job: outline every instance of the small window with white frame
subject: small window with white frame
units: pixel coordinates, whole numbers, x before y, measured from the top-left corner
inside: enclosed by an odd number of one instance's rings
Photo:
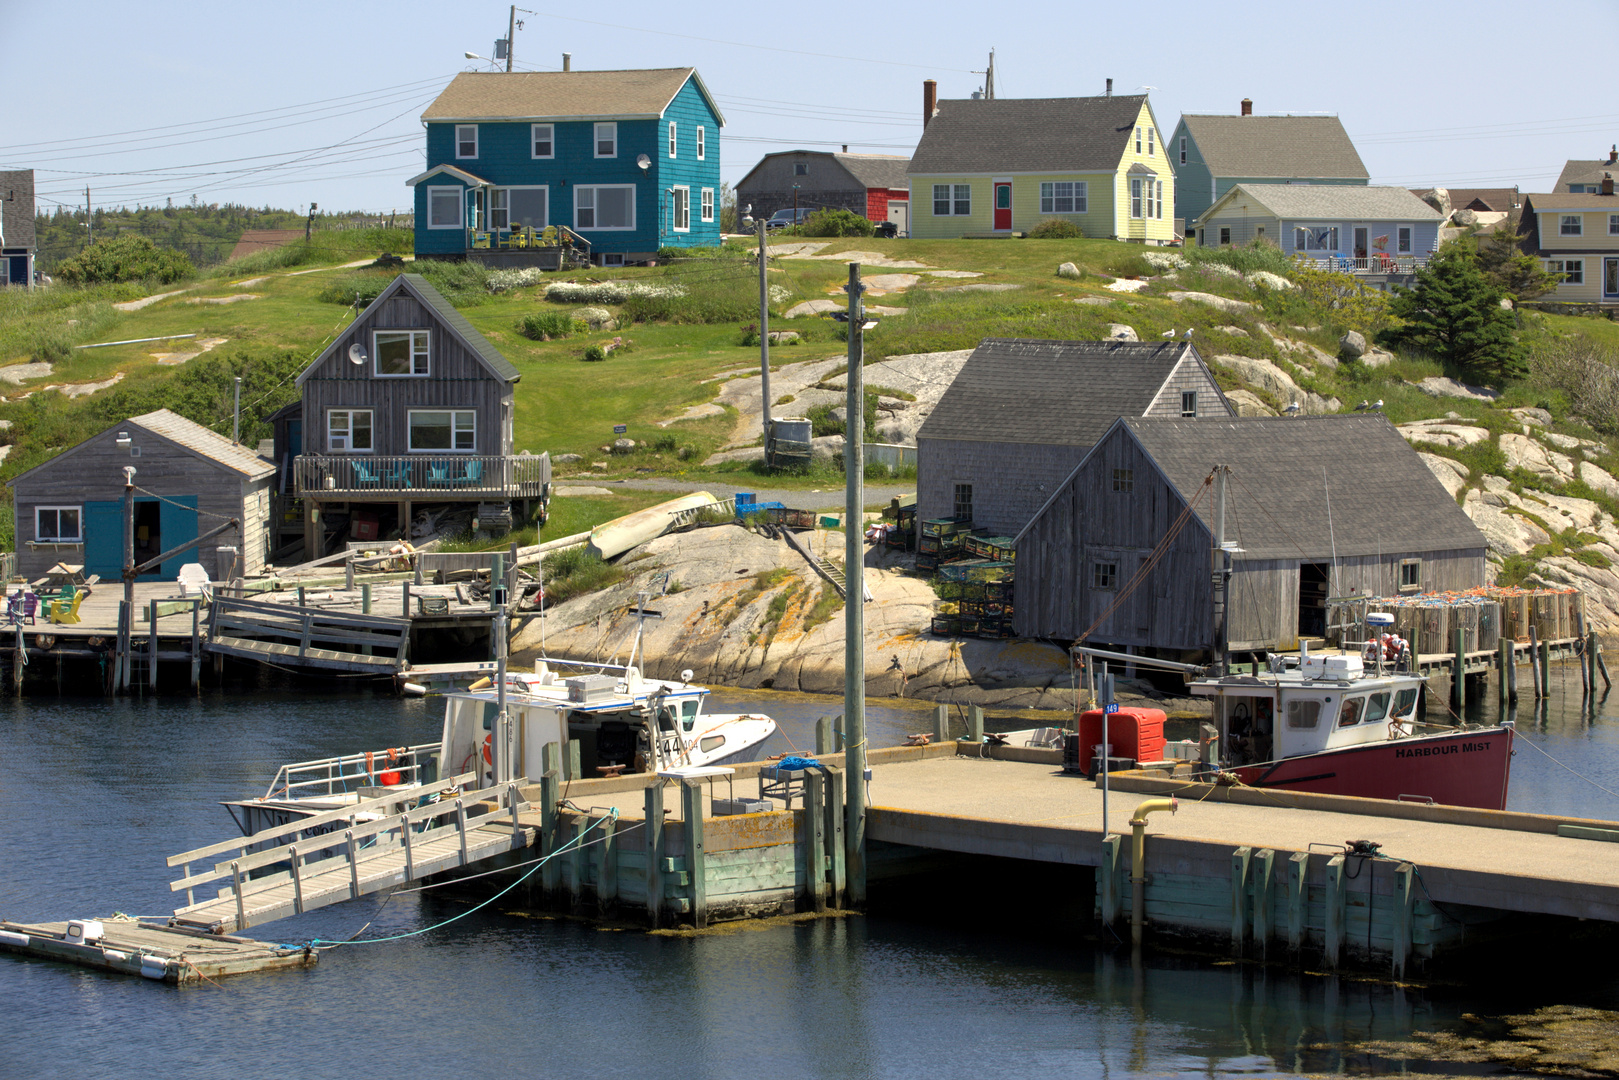
[[[1142,154],[1143,129],[1138,126],[1135,130],[1135,154]]]
[[[704,222],[712,222],[714,218],[714,190],[710,188],[702,188],[700,195],[700,220]]]
[[[437,452],[470,453],[476,451],[476,412],[472,410],[421,410],[410,410],[408,416],[409,448],[410,452]]]
[[[615,158],[617,154],[617,122],[599,122],[594,124],[594,157],[599,158]]]
[[[39,543],[83,543],[82,510],[81,506],[37,506],[35,510],[35,540]]]
[[[1412,254],[1414,249],[1414,230],[1412,226],[1402,225],[1396,228],[1396,254]]]
[[[553,159],[555,155],[554,125],[547,123],[536,123],[531,125],[531,155],[533,159]]]
[[[1181,392],[1181,417],[1186,418],[1196,418],[1198,414],[1198,391],[1194,390]]]
[[[1139,219],[1143,218],[1143,181],[1139,178],[1131,178],[1130,183],[1130,218]]]
[[[676,186],[671,190],[672,202],[672,227],[675,232],[690,232],[689,186]]]
[[[971,186],[967,184],[934,184],[933,192],[934,216],[968,216],[971,212]]]
[[[1609,235],[1619,235],[1619,214],[1610,214],[1608,220],[1608,231]]]
[[[1398,588],[1403,593],[1409,592],[1413,593],[1421,591],[1421,558],[1407,558],[1400,560]]]
[[[1115,590],[1117,586],[1117,562],[1092,561],[1092,577],[1091,588],[1097,590]]]
[[[1155,156],[1155,143],[1156,133],[1154,128],[1150,126],[1147,129],[1147,156]]]
[[[327,448],[329,452],[371,453],[374,449],[373,426],[373,415],[370,409],[333,409],[328,411]]]
[[[668,124],[667,154],[669,158],[673,159],[677,158],[677,123],[671,120]]]
[[[1084,181],[1055,181],[1040,183],[1041,214],[1086,213],[1088,205],[1088,184]]]
[[[464,198],[464,189],[460,187],[429,187],[427,193],[428,229],[458,229],[462,227]]]
[[[1179,138],[1179,163],[1183,165],[1187,163],[1187,138],[1183,136]]]
[[[1228,246],[1231,242],[1231,231],[1230,227],[1219,227],[1219,246]]]
[[[373,332],[373,354],[374,374],[379,377],[425,377],[429,374],[430,360],[430,330],[378,330]]]
[[[1569,259],[1567,260],[1547,260],[1546,267],[1548,272],[1561,277],[1560,284],[1573,285],[1583,285],[1583,259]]]
[[[1565,214],[1560,216],[1560,235],[1567,236],[1583,236],[1583,214]]]
[[[695,131],[696,154],[697,160],[706,160],[706,134],[704,126],[698,125]]]
[[[478,127],[475,123],[465,125],[455,125],[456,159],[474,159],[478,157]]]
[[[1310,225],[1295,227],[1294,232],[1294,250],[1334,252],[1338,251],[1339,231],[1338,226]]]

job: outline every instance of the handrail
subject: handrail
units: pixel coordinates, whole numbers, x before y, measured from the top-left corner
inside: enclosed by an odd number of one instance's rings
[[[346,765],[363,765],[367,760],[387,762],[390,750],[404,750],[397,757],[401,763],[408,757],[412,762],[408,765],[386,766],[382,771],[398,771],[417,778],[422,767],[422,758],[438,749],[441,744],[434,742],[396,748],[385,748],[380,751],[362,752],[282,765],[263,796],[266,800],[276,798],[279,792],[290,792],[297,788],[311,787],[323,782],[327,785],[326,794],[332,795],[332,781],[355,779],[375,774],[364,772],[346,773]],[[292,777],[300,773],[310,773],[324,769],[326,774],[324,780],[292,781]],[[339,771],[335,778],[330,771],[335,765]]]
[[[506,498],[543,497],[550,473],[548,455],[479,455],[441,451],[390,455],[364,454],[299,454],[292,464],[298,494],[377,494],[408,491],[448,497],[497,493]]]

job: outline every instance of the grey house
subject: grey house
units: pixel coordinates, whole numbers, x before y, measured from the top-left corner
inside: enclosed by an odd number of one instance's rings
[[[1024,526],[1119,416],[1226,417],[1236,414],[1193,345],[1186,342],[1142,343],[1008,339],[986,339],[973,353],[918,433],[918,512],[920,519],[963,517],[998,534],[1013,535]]]
[[[85,572],[116,583],[124,567],[124,466],[135,467],[135,563],[139,565],[234,517],[242,523],[238,535],[227,534],[166,561],[139,580],[174,580],[184,563],[197,562],[217,581],[232,568],[216,554],[219,546],[240,548],[240,573],[259,574],[265,563],[273,465],[225,437],[166,409],[130,418],[12,479],[18,573],[31,581],[59,562],[84,565]]]
[[[544,499],[549,479],[549,456],[513,453],[513,399],[520,372],[419,274],[402,274],[298,377],[302,403],[292,472],[303,515],[305,550],[310,558],[320,557],[346,529],[357,540],[375,539],[407,533],[415,505],[454,503],[494,504],[503,513],[514,502],[525,517],[531,501]],[[278,456],[290,453],[290,416],[278,416]]]
[[[1168,146],[1177,175],[1175,215],[1185,219],[1188,229],[1195,227],[1206,211],[1237,184],[1290,184],[1366,186],[1370,175],[1337,116],[1253,115],[1251,100],[1243,100],[1241,115],[1182,115]]]
[[[37,252],[35,220],[34,175],[32,169],[0,171],[0,286],[11,284],[32,286],[34,265]]]
[[[901,232],[908,231],[909,181],[906,173],[909,157],[796,150],[766,154],[736,185],[738,207],[752,206],[755,219],[767,219],[778,210],[800,207],[845,209],[875,222],[895,221]]]
[[[1231,418],[1200,422],[1123,416],[1058,486],[1017,538],[1016,629],[1019,636],[1074,640],[1089,632],[1089,640],[1163,656],[1206,655],[1212,642],[1214,497],[1206,482],[1216,465],[1227,465],[1226,540],[1235,543],[1227,637],[1232,651],[1292,650],[1301,637],[1322,634],[1327,596],[1469,589],[1486,583],[1486,539],[1386,418],[1380,414],[1285,418]],[[1128,586],[1161,544],[1168,547],[1133,591]]]

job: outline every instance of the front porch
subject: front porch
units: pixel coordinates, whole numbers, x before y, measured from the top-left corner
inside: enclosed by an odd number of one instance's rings
[[[418,501],[506,501],[544,498],[550,477],[549,455],[478,455],[425,453],[400,456],[374,455],[298,455],[293,466],[297,493],[323,500],[348,497],[375,499],[393,495]]]

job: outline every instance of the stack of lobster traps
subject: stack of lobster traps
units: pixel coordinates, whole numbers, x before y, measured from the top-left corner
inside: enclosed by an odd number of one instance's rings
[[[939,571],[939,591],[944,600],[940,614],[933,617],[931,631],[938,636],[970,636],[984,638],[1009,638],[1015,636],[1013,626],[1014,604],[1014,563],[1010,560],[971,559],[943,565]]]
[[[921,520],[917,543],[916,570],[925,573],[935,573],[941,566],[966,556],[963,546],[964,537],[971,532],[971,521],[951,518]]]

